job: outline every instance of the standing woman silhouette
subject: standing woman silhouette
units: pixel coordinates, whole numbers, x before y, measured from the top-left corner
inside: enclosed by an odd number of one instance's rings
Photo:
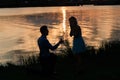
[[[70,33],[70,37],[74,36],[73,37],[73,44],[72,51],[74,56],[76,60],[76,69],[78,69],[78,71],[82,62],[81,61],[81,54],[85,52],[86,51],[86,47],[84,41],[82,37],[81,29],[77,22],[77,19],[76,18],[72,16],[72,17],[69,18],[70,30],[71,28]]]

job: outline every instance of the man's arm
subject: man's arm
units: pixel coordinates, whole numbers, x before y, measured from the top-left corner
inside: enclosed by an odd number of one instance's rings
[[[46,47],[47,45],[49,49],[53,50],[57,49],[60,44],[62,41],[60,41],[56,44],[55,44],[53,47],[47,39],[46,42]]]

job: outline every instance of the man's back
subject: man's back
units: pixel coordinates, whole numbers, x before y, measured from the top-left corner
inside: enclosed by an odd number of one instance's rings
[[[50,56],[49,51],[49,42],[46,37],[47,36],[41,36],[38,40],[38,44],[40,51],[40,56],[42,57],[46,57]]]

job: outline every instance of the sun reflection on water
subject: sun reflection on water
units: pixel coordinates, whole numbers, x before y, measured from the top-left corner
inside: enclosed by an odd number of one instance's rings
[[[63,28],[63,31],[65,34],[66,30],[66,11],[65,7],[62,7],[63,20],[63,26],[62,24]]]

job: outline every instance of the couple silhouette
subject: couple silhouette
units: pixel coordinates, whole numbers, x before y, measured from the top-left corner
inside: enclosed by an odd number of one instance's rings
[[[63,43],[64,41],[61,39],[53,46],[49,41],[47,38],[48,33],[49,35],[49,31],[47,27],[48,26],[43,25],[45,26],[41,26],[40,29],[40,33],[42,34],[38,39],[38,44],[40,51],[40,56],[39,54],[40,58],[40,62],[42,66],[42,73],[45,74],[43,73],[48,74],[55,74],[55,66],[57,58],[57,57],[54,53],[50,53],[49,49],[50,50],[54,50],[57,49],[59,45]],[[72,51],[74,56],[76,60],[75,62],[76,64],[76,69],[78,69],[79,65],[80,67],[81,61],[81,53],[85,52],[86,49],[84,41],[82,37],[81,29],[77,22],[77,19],[76,18],[72,16],[72,17],[69,18],[70,30],[71,28],[70,32],[70,36],[73,37],[73,44]]]

